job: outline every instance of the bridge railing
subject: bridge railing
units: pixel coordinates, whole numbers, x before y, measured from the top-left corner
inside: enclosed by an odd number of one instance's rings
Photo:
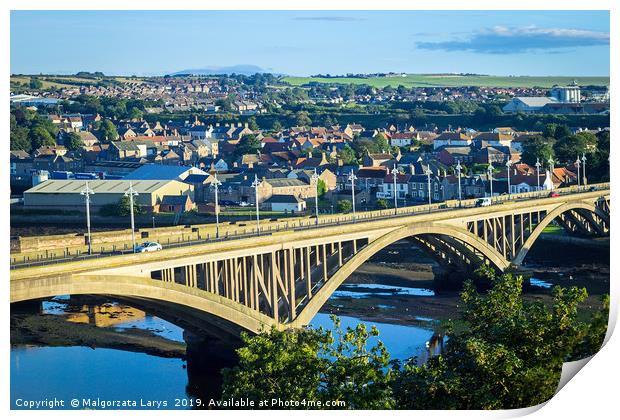
[[[190,236],[174,242],[163,243],[166,248],[173,248],[225,241],[265,235],[283,231],[296,231],[373,221],[383,220],[398,217],[404,217],[421,214],[460,208],[468,208],[475,207],[479,198],[474,199],[454,200],[429,204],[404,207],[396,209],[386,209],[334,215],[321,216],[318,221],[314,218],[301,218],[290,220],[277,220],[273,222],[266,220],[261,221],[261,226],[259,232],[255,228],[233,229],[236,225],[227,225],[226,229],[220,228],[222,235],[217,238],[209,233],[203,236],[198,232],[195,240]],[[106,251],[102,247],[100,252],[89,255],[81,252],[72,255],[65,253],[61,256],[57,256],[56,253],[48,253],[35,259],[25,256],[19,259],[15,257],[11,258],[11,269],[30,267],[80,260],[133,253],[132,249],[115,250],[114,246],[112,251]],[[498,204],[509,201],[524,200],[549,197],[549,191],[539,191],[491,196],[492,204]],[[575,186],[554,189],[554,192],[563,195],[602,190],[607,190],[611,187],[609,183],[598,183],[579,188]]]

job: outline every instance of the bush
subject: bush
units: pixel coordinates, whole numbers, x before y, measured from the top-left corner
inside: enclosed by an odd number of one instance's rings
[[[352,202],[349,200],[339,200],[337,203],[337,208],[340,213],[348,213],[352,211]]]
[[[387,209],[388,207],[388,203],[386,199],[379,199],[376,201],[376,205],[378,209]]]

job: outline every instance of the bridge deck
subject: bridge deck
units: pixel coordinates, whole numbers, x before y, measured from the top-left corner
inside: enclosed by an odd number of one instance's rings
[[[61,274],[98,271],[131,265],[150,263],[208,255],[215,258],[223,254],[246,254],[271,247],[280,249],[286,245],[304,246],[308,244],[332,242],[334,237],[378,237],[390,231],[412,223],[441,223],[460,225],[481,215],[499,217],[527,208],[545,209],[567,201],[585,200],[609,195],[609,184],[598,184],[595,191],[577,192],[572,188],[557,190],[563,194],[558,197],[542,197],[540,193],[527,193],[513,196],[515,199],[509,201],[506,196],[497,197],[497,203],[488,207],[475,207],[475,200],[463,200],[460,208],[454,202],[404,208],[398,209],[398,214],[394,214],[394,210],[376,212],[358,212],[355,218],[350,214],[324,217],[319,219],[320,224],[300,221],[275,226],[268,223],[261,224],[261,235],[246,235],[238,238],[232,237],[220,241],[210,240],[201,241],[152,253],[128,254],[116,255],[112,254],[94,255],[87,259],[76,258],[71,260],[49,261],[44,264],[20,265],[13,266],[11,272],[11,280]]]

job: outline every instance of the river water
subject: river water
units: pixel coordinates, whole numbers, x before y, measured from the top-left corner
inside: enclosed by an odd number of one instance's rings
[[[196,397],[187,393],[188,375],[185,361],[180,358],[169,358],[137,352],[104,348],[93,348],[79,345],[65,346],[20,345],[11,347],[11,399],[13,408],[21,408],[17,399],[33,401],[55,398],[68,402],[73,399],[78,399],[82,408],[82,399],[105,400],[167,401],[167,408],[186,408],[181,406],[175,407],[175,403],[181,404],[189,397]],[[365,321],[353,316],[340,316],[341,328],[354,327],[362,321],[369,328],[373,325],[379,329],[380,337],[371,339],[368,344],[373,346],[379,338],[387,347],[392,357],[403,359],[416,355],[423,361],[436,350],[427,350],[427,343],[434,340],[433,319],[425,318],[421,320],[426,326],[402,325],[391,323]],[[139,329],[149,331],[155,335],[183,343],[183,329],[167,321],[147,313],[140,317],[101,327],[118,331]],[[339,291],[330,300],[331,304],[338,306],[343,298],[365,299],[380,297],[384,299],[403,294],[414,295],[418,288],[397,288],[384,285],[355,285]],[[74,322],[77,314],[68,309],[69,296],[63,296],[41,302],[41,316],[54,315],[65,318],[69,315]],[[329,313],[319,313],[311,322],[312,327],[334,328]],[[419,289],[420,293],[429,294],[429,289]],[[350,288],[361,288],[360,292],[351,291]],[[116,306],[116,302],[108,301],[107,305]],[[102,302],[96,301],[96,307],[100,307]]]
[[[130,408],[152,408],[157,401],[161,408],[183,409],[192,407],[192,398],[204,398],[210,395],[197,395],[189,383],[187,364],[183,357],[164,357],[143,352],[86,346],[78,341],[61,345],[50,345],[33,340],[12,345],[10,358],[11,396],[11,408],[20,409],[30,401],[48,401],[53,398],[64,401],[64,408],[71,408],[70,401],[77,398],[77,408],[101,408],[100,401],[129,400],[136,401],[138,405]],[[369,328],[373,325],[379,329],[380,337],[371,339],[371,346],[378,338],[385,344],[392,358],[405,359],[416,355],[420,364],[430,356],[442,350],[445,338],[438,334],[439,319],[423,309],[445,299],[459,299],[454,296],[437,295],[428,281],[420,283],[421,287],[410,281],[405,285],[392,281],[366,281],[368,277],[361,276],[357,282],[348,282],[336,291],[322,310],[311,322],[314,327],[333,328],[330,313],[338,314],[343,328],[353,327],[362,321]],[[29,311],[32,317],[56,317],[61,325],[88,323],[115,333],[146,332],[168,343],[184,344],[183,329],[151,314],[121,305],[116,302],[93,297],[94,301],[90,304],[87,297],[81,297],[77,305],[68,295],[42,301],[40,306]],[[548,288],[559,283],[564,273],[556,270],[555,276],[531,279],[538,293],[548,293]],[[357,316],[356,312],[359,307],[371,308]],[[11,336],[20,332],[12,325]],[[210,378],[198,378],[199,383]]]

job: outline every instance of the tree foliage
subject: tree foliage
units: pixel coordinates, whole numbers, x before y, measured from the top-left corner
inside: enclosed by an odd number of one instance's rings
[[[348,200],[339,200],[337,203],[337,208],[340,213],[348,213],[353,210],[352,209],[352,201]]]
[[[598,351],[606,334],[610,299],[605,296],[602,310],[594,314],[590,323],[578,320],[578,306],[587,296],[585,289],[554,287],[552,305],[536,301],[525,301],[522,296],[522,277],[509,274],[497,276],[492,268],[482,265],[473,276],[491,283],[486,293],[479,292],[473,281],[466,282],[461,297],[463,303],[462,318],[464,325],[457,331],[449,325],[447,331],[449,337],[444,354],[432,357],[425,365],[419,365],[415,359],[389,362],[389,355],[381,341],[369,348],[369,340],[380,335],[374,326],[369,332],[363,324],[343,331],[337,318],[332,318],[335,324],[334,331],[303,329],[285,331],[272,330],[253,337],[243,335],[244,347],[238,350],[240,361],[238,366],[224,371],[224,398],[232,398],[300,400],[305,399],[346,401],[346,408],[453,409],[499,409],[520,408],[539,404],[552,397],[557,387],[563,362],[589,356]]]
[[[587,296],[585,289],[555,287],[553,291],[553,306],[547,307],[543,302],[526,302],[521,298],[522,278],[511,274],[496,276],[492,271],[493,287],[485,294],[480,294],[471,280],[466,283],[461,297],[464,304],[463,316],[466,326],[462,332],[449,331],[450,338],[444,354],[431,358],[426,365],[418,366],[411,361],[405,364],[394,384],[394,392],[398,407],[409,408],[475,409],[498,409],[519,408],[540,404],[553,396],[559,382],[563,362],[597,351],[602,343],[601,324],[606,324],[606,309],[589,325],[577,320],[577,307]],[[480,277],[489,277],[489,268],[485,268]]]
[[[349,409],[379,409],[394,408],[389,385],[392,371],[388,368],[389,354],[380,341],[370,348],[368,340],[379,335],[375,327],[368,331],[364,324],[342,330],[339,319],[332,317],[334,332],[321,329],[306,329],[283,331],[273,330],[251,337],[244,333],[242,337],[245,346],[238,350],[239,360],[238,366],[223,371],[223,397],[228,398],[248,398],[254,401],[277,399],[287,400],[344,401]]]
[[[523,151],[521,157],[522,161],[530,165],[535,165],[537,160],[544,166],[545,166],[548,159],[554,156],[553,144],[552,141],[541,136],[537,136],[526,141],[523,147]]]
[[[237,158],[245,154],[253,154],[257,153],[257,151],[261,149],[261,143],[254,134],[246,134],[242,136],[239,142],[236,146],[234,150],[234,156]]]
[[[66,148],[73,151],[80,149],[83,145],[83,142],[81,138],[77,133],[73,132],[69,132],[64,135],[63,139],[63,143]]]
[[[129,216],[131,211],[130,206],[130,201],[128,196],[122,196],[117,203],[112,203],[101,206],[99,213],[101,216],[112,217],[122,217]],[[142,208],[134,202],[134,215],[140,215],[145,213],[143,208]]]
[[[100,141],[105,142],[116,141],[119,136],[116,127],[109,119],[105,119],[96,123],[95,128],[95,132],[97,137]]]

